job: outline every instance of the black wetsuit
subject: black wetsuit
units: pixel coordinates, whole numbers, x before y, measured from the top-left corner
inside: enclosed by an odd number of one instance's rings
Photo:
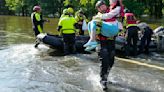
[[[43,32],[43,25],[44,21],[42,15],[38,13],[35,12],[31,14],[32,24],[33,24],[33,28],[35,35],[36,36],[42,32]],[[37,14],[37,15],[36,16],[36,14]]]
[[[125,51],[127,56],[132,55],[136,56],[137,54],[137,46],[138,36],[138,32],[140,29],[136,26],[131,26],[127,28],[127,33],[128,31],[127,35],[128,33],[127,38],[127,43],[126,50]],[[131,50],[131,49],[132,49],[133,50]],[[132,51],[132,54],[131,52]]]
[[[99,41],[100,43],[100,52],[98,53],[99,57],[99,59],[101,62],[101,69],[100,76],[102,81],[107,81],[107,79],[109,72],[111,69],[114,63],[115,49],[115,40],[101,40]]]
[[[148,54],[149,54],[149,45],[151,41],[151,37],[153,33],[153,30],[148,27],[146,27],[145,29],[144,27],[144,32],[142,33],[144,33],[142,38],[141,39],[140,48],[139,49],[139,53],[142,53],[145,47],[145,53]]]

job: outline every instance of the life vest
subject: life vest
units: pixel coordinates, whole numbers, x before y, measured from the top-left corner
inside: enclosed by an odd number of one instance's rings
[[[102,34],[98,34],[100,35],[97,35],[97,39],[100,40],[114,40],[116,38],[114,37],[108,37],[102,35]],[[117,17],[118,16],[113,16],[115,17],[108,19],[103,20],[107,22],[112,22],[116,21]],[[107,9],[106,12],[107,13],[111,11],[112,9],[113,11],[113,7],[114,8],[116,4],[112,4],[110,7],[110,8]],[[121,6],[120,13],[121,18],[123,15],[124,17],[124,10],[123,12],[124,8],[125,7]]]
[[[137,25],[136,20],[136,19],[133,13],[125,13],[124,19],[125,17],[124,22],[124,27],[125,25],[127,29],[129,27],[132,26],[136,26]]]
[[[124,10],[124,6],[123,5],[119,6],[121,7],[119,16],[124,17],[124,13],[125,15]],[[105,19],[106,22],[111,22],[116,21],[117,17],[118,16],[114,16],[114,17],[109,19]],[[106,12],[107,13],[113,10],[116,4],[112,4],[111,3],[110,8],[107,9]]]
[[[36,28],[39,32],[40,33],[44,32],[43,31],[43,24],[44,22],[41,14],[36,12],[33,12],[31,15],[31,17],[33,28]]]
[[[74,25],[76,22],[75,18],[71,16],[65,16],[59,20],[58,26],[62,26],[61,31],[63,34],[70,34],[75,33],[75,29]]]

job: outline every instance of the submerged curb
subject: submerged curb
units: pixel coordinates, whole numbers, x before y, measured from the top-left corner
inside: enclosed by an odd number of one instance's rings
[[[129,63],[136,64],[138,65],[147,67],[156,69],[164,71],[164,67],[159,66],[146,63],[140,62],[135,60],[127,59],[116,57],[115,58],[116,60]]]

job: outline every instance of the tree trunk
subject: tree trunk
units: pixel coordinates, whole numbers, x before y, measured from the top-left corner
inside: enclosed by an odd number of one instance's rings
[[[156,18],[162,18],[162,9],[163,7],[162,0],[156,0],[155,6],[154,7],[155,9],[154,14]]]
[[[22,16],[25,16],[25,10],[23,5],[22,8]]]
[[[160,0],[157,6],[158,14],[157,16],[158,18],[162,18],[162,14],[163,16],[162,11],[163,5],[162,0]]]

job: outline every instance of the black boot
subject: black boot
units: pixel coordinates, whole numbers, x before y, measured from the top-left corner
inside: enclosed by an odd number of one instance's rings
[[[101,77],[100,84],[101,84],[104,91],[108,89],[107,86],[107,75],[102,75]]]
[[[105,81],[101,80],[100,82],[104,91],[106,91],[108,89],[107,86],[107,81]]]
[[[69,45],[67,44],[65,44],[64,47],[64,56],[67,55],[71,54],[70,53],[69,49]]]
[[[41,42],[37,39],[36,39],[34,47],[37,48],[40,43]]]

